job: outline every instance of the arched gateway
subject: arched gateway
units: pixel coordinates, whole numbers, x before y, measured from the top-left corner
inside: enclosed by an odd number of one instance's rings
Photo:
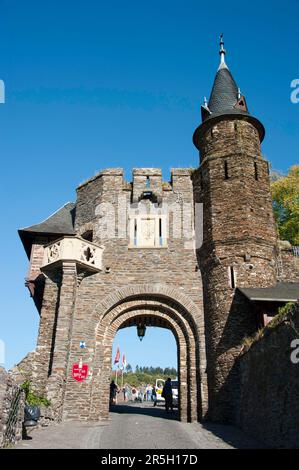
[[[205,348],[201,346],[201,337],[203,337],[203,323],[200,309],[189,299],[184,295],[177,292],[172,288],[158,284],[142,285],[117,290],[104,301],[97,304],[91,313],[89,325],[94,325],[92,339],[91,334],[80,321],[75,310],[72,328],[72,336],[65,370],[61,366],[61,359],[58,354],[54,357],[46,387],[48,396],[51,400],[58,414],[57,418],[62,420],[83,419],[96,421],[108,418],[109,408],[109,386],[111,378],[111,360],[113,340],[117,331],[122,328],[135,325],[141,321],[147,326],[156,326],[170,329],[176,339],[178,359],[179,399],[179,416],[182,421],[194,421],[200,419],[205,413],[207,409],[207,393]],[[86,381],[79,383],[74,380],[70,372],[72,364],[78,361],[77,339],[80,331],[80,338],[89,338],[89,346],[88,351],[82,351],[83,362],[89,364],[89,376]],[[161,354],[163,354],[163,345],[161,345]]]
[[[111,363],[112,345],[116,332],[121,328],[137,325],[140,320],[147,326],[157,326],[170,329],[176,338],[178,355],[179,393],[180,400],[179,407],[180,419],[186,421],[193,421],[201,417],[203,409],[201,395],[201,383],[205,381],[205,354],[200,348],[198,323],[200,319],[200,313],[195,304],[184,296],[176,293],[174,289],[159,285],[142,285],[131,288],[124,288],[108,298],[104,304],[99,305],[96,309],[99,319],[96,329],[94,360],[94,372],[92,382],[90,419],[106,418],[108,414],[109,402],[109,383],[111,375]],[[64,413],[66,417],[68,405],[65,401]],[[163,344],[160,351],[163,353]]]

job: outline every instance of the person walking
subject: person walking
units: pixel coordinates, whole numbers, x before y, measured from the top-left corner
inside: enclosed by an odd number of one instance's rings
[[[147,385],[146,392],[146,400],[147,402],[151,401],[152,389],[150,385]]]
[[[144,386],[141,386],[140,390],[139,391],[139,401],[142,403],[144,401],[144,397],[145,393]]]
[[[163,388],[161,396],[165,399],[165,409],[168,414],[170,409],[172,413],[173,411],[173,394],[172,389],[171,378],[168,378],[165,383]]]
[[[157,394],[156,390],[155,385],[153,385],[151,394],[151,398],[154,403],[153,406],[155,407],[157,404]]]
[[[113,379],[112,382],[110,384],[110,404],[116,404],[116,396],[118,391],[118,387]]]

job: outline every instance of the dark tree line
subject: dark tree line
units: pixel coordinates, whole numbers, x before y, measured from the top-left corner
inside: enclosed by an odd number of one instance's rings
[[[176,368],[172,367],[160,368],[162,367],[144,366],[144,367],[136,365],[135,372],[136,373],[141,373],[149,375],[157,376],[158,375],[163,375],[176,376],[177,372]],[[125,369],[127,373],[131,373],[134,371],[133,370],[130,364],[128,364]]]

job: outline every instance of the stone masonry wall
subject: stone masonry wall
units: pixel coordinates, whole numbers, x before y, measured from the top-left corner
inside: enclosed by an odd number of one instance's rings
[[[283,282],[299,282],[299,258],[294,255],[293,249],[289,242],[285,241],[279,241],[279,250],[281,265],[279,266],[278,275],[279,280]]]
[[[230,156],[240,152],[257,158],[261,158],[260,142],[258,130],[253,125],[248,122],[238,119],[232,120],[228,119],[226,120],[222,120],[206,131],[199,141],[200,149],[201,162],[206,158],[214,158]]]
[[[246,432],[262,442],[267,446],[277,448],[299,448],[299,402],[298,398],[299,382],[299,304],[296,304],[290,312],[280,318],[275,318],[266,328],[262,337],[253,343],[247,352],[243,353],[239,360],[241,376],[241,389],[237,424]],[[293,352],[296,363],[290,360]]]

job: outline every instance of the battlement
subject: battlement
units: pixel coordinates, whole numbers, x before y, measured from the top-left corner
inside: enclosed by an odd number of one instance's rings
[[[85,187],[89,184],[95,181],[104,176],[122,176],[123,178],[124,172],[123,168],[106,168],[108,169],[104,169],[97,173],[96,174],[96,175],[88,179],[82,183],[77,187],[77,191]]]
[[[162,170],[159,168],[132,168],[132,180],[127,182],[124,178],[124,168],[107,168],[100,171],[90,178],[80,184],[77,188],[77,192],[100,179],[104,179],[105,177],[122,178],[122,182],[121,189],[127,190],[135,186],[137,193],[146,186],[146,188],[153,187],[160,193],[164,190],[171,190],[181,178],[190,178],[194,170],[191,168],[172,168],[170,171],[170,181],[163,181],[162,174]]]

